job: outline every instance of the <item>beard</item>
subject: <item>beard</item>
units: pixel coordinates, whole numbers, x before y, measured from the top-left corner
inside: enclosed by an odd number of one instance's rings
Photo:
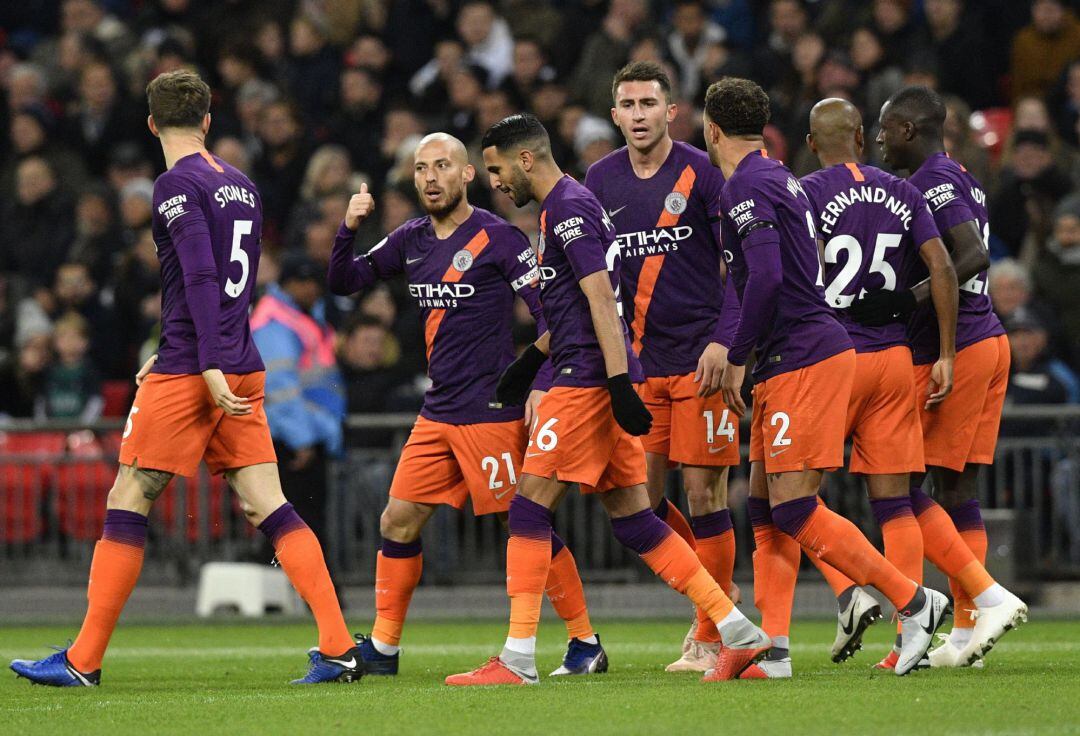
[[[459,206],[464,196],[464,188],[460,188],[453,192],[447,191],[447,198],[445,203],[439,204],[440,203],[431,204],[425,199],[421,199],[428,214],[438,219],[443,218]]]
[[[515,205],[519,208],[523,207],[529,204],[534,198],[530,181],[525,173],[520,167],[515,164],[511,172],[512,199]]]

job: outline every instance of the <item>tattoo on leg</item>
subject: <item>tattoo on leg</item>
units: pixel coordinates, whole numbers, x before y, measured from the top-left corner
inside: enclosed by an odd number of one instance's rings
[[[145,499],[154,502],[160,495],[173,477],[173,473],[159,470],[141,468],[137,466],[122,466],[122,472],[129,473],[133,476],[140,488]]]

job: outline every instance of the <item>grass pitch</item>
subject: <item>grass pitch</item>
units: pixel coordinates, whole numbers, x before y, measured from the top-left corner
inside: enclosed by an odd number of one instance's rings
[[[984,670],[922,671],[903,678],[869,669],[887,650],[890,626],[881,623],[870,631],[865,649],[845,665],[834,665],[827,659],[835,622],[799,622],[793,629],[794,680],[700,684],[695,674],[664,674],[663,665],[676,658],[686,621],[598,621],[612,663],[607,675],[559,680],[547,679],[535,688],[445,688],[444,675],[471,669],[499,650],[506,629],[503,622],[409,623],[400,674],[397,678],[365,677],[360,683],[294,688],[286,683],[306,670],[305,649],[313,643],[313,625],[213,624],[170,626],[123,626],[115,634],[99,689],[32,687],[5,670],[0,677],[0,734],[198,734],[436,734],[676,734],[991,734],[1080,733],[1080,621],[1034,622],[1008,635],[992,654]],[[63,642],[75,630],[50,627],[6,627],[0,630],[0,658],[46,656],[46,644]],[[564,632],[556,622],[542,626],[538,659],[543,673],[553,670],[562,658]]]

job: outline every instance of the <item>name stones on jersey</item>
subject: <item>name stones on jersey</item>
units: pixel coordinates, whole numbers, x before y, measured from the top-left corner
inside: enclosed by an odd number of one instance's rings
[[[666,196],[664,202],[664,207],[667,212],[673,215],[680,215],[687,209],[687,200],[684,194],[677,191],[673,191]]]
[[[455,270],[459,272],[466,272],[473,264],[474,258],[472,253],[466,249],[462,249],[455,254],[452,260],[452,264]]]

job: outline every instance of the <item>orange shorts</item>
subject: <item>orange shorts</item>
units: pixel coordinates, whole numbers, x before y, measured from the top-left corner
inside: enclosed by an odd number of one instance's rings
[[[263,405],[265,373],[261,371],[247,374],[224,374],[230,389],[235,395],[249,398],[253,411],[249,415],[231,416],[215,405],[202,375],[151,373],[137,390],[121,441],[119,460],[121,464],[164,471],[185,476],[195,476],[200,460],[204,460],[212,473],[277,461]]]
[[[833,470],[843,466],[846,415],[856,370],[855,351],[850,349],[816,363],[769,378],[754,385],[750,448],[750,462],[764,461],[767,474],[810,470]]]
[[[932,364],[915,366],[916,385],[923,431],[926,465],[962,471],[966,464],[993,464],[1010,367],[1010,348],[1006,335],[983,339],[959,351],[955,360],[953,390],[943,401],[928,410],[924,408]]]
[[[653,417],[651,432],[641,440],[645,451],[666,456],[671,462],[699,466],[732,466],[740,463],[737,418],[731,414],[720,392],[706,398],[697,397],[698,384],[692,374],[647,378],[645,382],[635,387]]]
[[[580,483],[581,493],[592,493],[644,484],[647,478],[644,451],[640,438],[629,435],[617,424],[611,411],[609,393],[605,387],[555,387],[544,396],[539,405],[526,452],[522,472],[545,478],[556,477],[559,481]]]
[[[847,414],[846,435],[853,440],[849,467],[850,472],[866,474],[894,474],[924,471],[922,429],[919,416],[911,349],[906,346],[895,346],[884,350],[857,354],[855,376]]]
[[[471,497],[474,514],[479,515],[508,511],[520,474],[523,451],[527,436],[524,423],[519,421],[455,425],[435,421],[419,416],[403,449],[389,491],[390,497],[410,502],[434,505],[445,504],[461,510],[467,499]]]

